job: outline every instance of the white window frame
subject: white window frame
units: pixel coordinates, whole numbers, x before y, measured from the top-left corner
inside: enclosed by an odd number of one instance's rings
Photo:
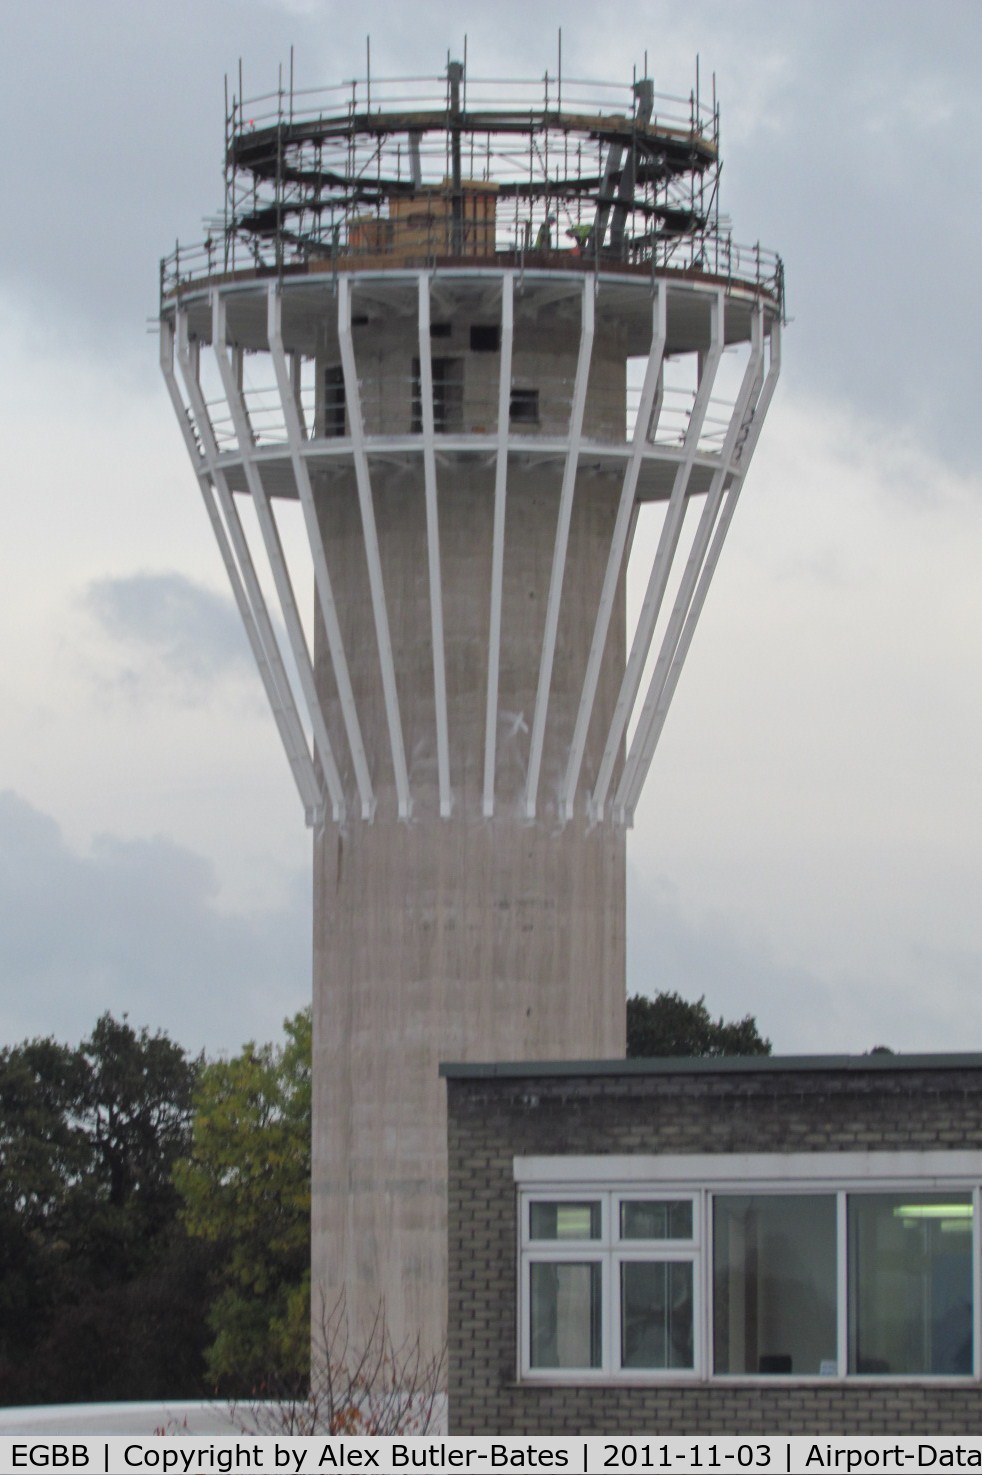
[[[519,1194],[518,1204],[519,1224],[521,1305],[524,1309],[521,1319],[522,1335],[519,1362],[522,1378],[559,1378],[576,1380],[603,1381],[608,1363],[609,1317],[602,1315],[608,1292],[607,1283],[608,1269],[604,1262],[605,1248],[610,1238],[609,1195],[592,1187],[582,1192],[546,1191],[525,1195]],[[601,1367],[557,1370],[533,1368],[531,1364],[531,1267],[533,1263],[555,1264],[564,1263],[598,1263],[601,1268]],[[601,1203],[601,1225],[599,1238],[583,1239],[533,1240],[531,1233],[531,1203],[573,1203],[581,1201]]]
[[[612,1236],[611,1261],[611,1371],[621,1379],[650,1378],[660,1380],[666,1378],[689,1380],[697,1379],[703,1358],[702,1340],[704,1291],[703,1220],[699,1195],[687,1190],[678,1193],[627,1188],[611,1190],[611,1219],[616,1215],[616,1231]],[[691,1369],[655,1369],[624,1368],[621,1364],[621,1266],[630,1263],[689,1263],[692,1267],[693,1360]],[[622,1237],[620,1225],[622,1203],[628,1202],[681,1202],[690,1202],[692,1214],[692,1233],[689,1238],[629,1239]]]
[[[519,1264],[518,1367],[522,1381],[559,1383],[584,1382],[650,1383],[706,1381],[765,1385],[811,1383],[969,1385],[982,1380],[982,1224],[982,1151],[914,1152],[515,1157],[513,1166],[517,1195]],[[967,1375],[861,1374],[848,1372],[847,1195],[861,1193],[972,1193],[972,1299],[973,1371]],[[712,1206],[715,1195],[834,1195],[836,1199],[836,1256],[837,1338],[835,1375],[717,1374],[713,1369]],[[622,1369],[620,1365],[620,1265],[626,1260],[689,1260],[693,1262],[693,1370]],[[600,1369],[533,1369],[530,1364],[530,1264],[536,1260],[589,1260],[601,1261],[602,1353]],[[622,1200],[681,1200],[693,1200],[693,1240],[632,1241],[619,1239],[619,1205]],[[601,1239],[589,1241],[532,1241],[529,1232],[530,1201],[574,1202],[601,1199]]]
[[[559,1191],[547,1188],[518,1193],[518,1237],[520,1248],[520,1288],[522,1312],[519,1318],[519,1374],[525,1380],[606,1382],[612,1379],[627,1380],[670,1377],[691,1380],[698,1378],[702,1357],[702,1213],[698,1195],[687,1189],[679,1194],[630,1186],[626,1191],[596,1186]],[[691,1263],[693,1278],[693,1365],[691,1369],[644,1370],[620,1367],[621,1329],[621,1266],[626,1263]],[[598,1368],[558,1369],[531,1366],[531,1265],[564,1263],[598,1263],[601,1277],[601,1363]],[[622,1239],[620,1229],[621,1202],[689,1202],[692,1209],[692,1235],[686,1238]],[[561,1203],[600,1202],[600,1237],[592,1239],[533,1240],[531,1233],[531,1204],[552,1202]]]

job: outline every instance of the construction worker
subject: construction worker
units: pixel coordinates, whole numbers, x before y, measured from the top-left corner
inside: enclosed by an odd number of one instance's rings
[[[536,235],[535,250],[551,250],[552,238],[551,228],[556,222],[556,217],[551,214],[547,214]]]
[[[576,257],[582,255],[592,232],[592,226],[588,224],[580,224],[569,227],[564,233],[573,240],[572,253]]]

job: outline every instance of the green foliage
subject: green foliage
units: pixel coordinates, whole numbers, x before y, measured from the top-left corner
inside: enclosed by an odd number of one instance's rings
[[[223,1391],[242,1396],[266,1387],[278,1389],[305,1382],[309,1368],[310,1149],[311,1100],[311,1015],[308,1009],[285,1022],[286,1040],[282,1046],[248,1044],[237,1057],[205,1065],[197,1084],[191,1153],[175,1167],[174,1180],[183,1200],[182,1220],[191,1235],[217,1248],[218,1285],[208,1319],[215,1336],[206,1356],[209,1373]]]
[[[205,1269],[202,1255],[177,1223],[178,1198],[172,1182],[173,1164],[189,1149],[192,1090],[200,1064],[163,1035],[140,1031],[105,1014],[89,1038],[75,1049],[44,1038],[0,1051],[0,1403],[193,1395],[202,1392],[202,1351],[206,1333],[201,1312]]]
[[[77,1120],[85,1092],[87,1071],[80,1053],[49,1039],[38,1039],[0,1052],[0,1213],[15,1213],[26,1231],[42,1231],[56,1220],[75,1183],[84,1175],[89,1161],[89,1143],[82,1125]]]
[[[749,1015],[740,1020],[727,1022],[721,1017],[715,1021],[710,1015],[702,998],[693,1003],[672,992],[663,992],[653,998],[637,995],[627,999],[627,1056],[631,1057],[769,1055],[772,1043],[759,1034],[755,1019]]]
[[[0,1404],[198,1396],[218,1388],[233,1396],[300,1393],[309,1398],[311,1015],[309,1009],[286,1021],[283,1044],[247,1045],[235,1058],[214,1062],[190,1059],[173,1041],[105,1015],[76,1049],[43,1038],[0,1051]],[[672,993],[628,999],[628,1055],[768,1055],[770,1048],[751,1017],[729,1023],[711,1018],[702,999],[692,1004]]]
[[[83,1124],[95,1158],[94,1167],[105,1200],[114,1208],[128,1202],[139,1207],[151,1228],[156,1217],[169,1217],[175,1202],[171,1171],[176,1160],[186,1153],[189,1140],[194,1086],[202,1062],[190,1062],[182,1048],[160,1033],[151,1036],[145,1028],[137,1035],[129,1025],[104,1014],[80,1050],[88,1068],[81,1104]]]
[[[200,1396],[220,1386],[236,1395],[266,1387],[297,1388],[309,1367],[309,1272],[311,1031],[309,1011],[288,1022],[283,1045],[248,1046],[231,1061],[191,1060],[175,1042],[104,1014],[88,1038],[75,1048],[44,1038],[0,1051],[0,1404]]]

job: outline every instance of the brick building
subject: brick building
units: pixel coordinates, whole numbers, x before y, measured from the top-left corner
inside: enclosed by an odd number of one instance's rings
[[[982,1432],[982,1296],[979,1281],[979,1220],[982,1179],[982,1055],[866,1056],[444,1065],[449,1105],[450,1429],[457,1433],[863,1433]]]

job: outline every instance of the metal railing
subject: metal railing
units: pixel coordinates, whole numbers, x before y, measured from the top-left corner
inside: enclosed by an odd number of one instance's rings
[[[383,383],[370,376],[359,379],[359,397],[366,436],[410,436],[421,432],[418,404],[418,382],[409,376],[387,376]],[[590,391],[583,430],[588,439],[618,444],[632,438],[640,404],[640,387],[628,384],[626,393],[610,385]],[[496,435],[499,398],[496,385],[476,390],[464,385],[452,404],[439,400],[435,405],[435,428],[438,435]],[[539,381],[536,414],[531,420],[513,419],[509,430],[516,435],[563,436],[567,434],[574,382],[560,375]],[[287,446],[288,436],[279,389],[272,380],[259,385],[244,383],[241,397],[256,447]],[[695,392],[666,385],[658,421],[649,428],[645,439],[653,448],[674,449],[683,443],[690,421]],[[698,454],[720,452],[732,417],[733,399],[712,396],[697,442]],[[219,453],[236,453],[241,449],[229,407],[223,395],[206,400],[207,414]],[[313,385],[303,386],[299,404],[307,440],[314,440],[315,400]],[[342,436],[338,430],[326,439],[346,439],[347,427]]]
[[[233,133],[288,124],[342,122],[358,115],[403,111],[439,112],[448,110],[450,93],[447,77],[365,77],[325,87],[300,89],[285,87],[248,97],[232,99],[229,121]],[[622,84],[545,74],[535,79],[462,77],[460,106],[469,113],[490,111],[520,116],[561,110],[573,114],[602,116],[617,113],[630,116],[636,107],[634,84]],[[712,134],[714,122],[714,104],[692,92],[687,95],[654,93],[651,127]]]
[[[644,265],[656,274],[665,270],[701,274],[723,283],[748,287],[767,294],[784,310],[784,273],[781,255],[758,244],[737,244],[728,231],[661,241],[635,249],[626,260],[601,252],[588,259],[574,247],[534,248],[535,226],[533,219],[528,230],[523,227],[517,242],[512,221],[496,232],[493,251],[479,257],[473,252],[473,264],[560,269],[595,269],[600,272],[616,272],[620,267]],[[191,246],[179,244],[160,263],[160,288],[162,308],[174,296],[226,274],[254,273],[262,276],[307,269],[313,264],[329,270],[333,264],[346,270],[381,258],[390,265],[432,266],[449,256],[446,230],[430,233],[413,248],[352,246],[340,237],[332,249],[316,254],[306,249],[278,257],[272,244],[239,239],[234,252],[226,263],[222,242],[212,237]]]

